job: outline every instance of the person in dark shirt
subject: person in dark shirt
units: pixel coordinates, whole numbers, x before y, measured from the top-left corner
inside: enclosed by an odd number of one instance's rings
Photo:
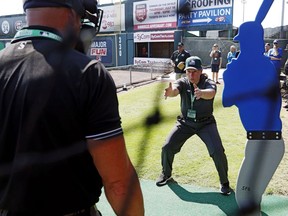
[[[218,80],[218,75],[220,68],[221,70],[222,60],[222,54],[219,48],[218,44],[214,44],[212,47],[212,51],[210,52],[211,62],[211,69],[213,81],[217,82],[216,83],[216,84],[220,84],[220,82]]]
[[[188,57],[190,57],[190,53],[186,50],[185,49],[184,44],[183,42],[179,42],[178,45],[178,49],[172,53],[171,58],[170,57],[171,61],[173,68],[174,66],[175,78],[178,79],[186,75],[185,70],[184,72],[185,62]]]
[[[103,187],[108,200],[116,215],[129,215],[144,216],[143,198],[138,177],[127,153],[118,108],[118,102],[116,88],[112,78],[102,64],[75,50],[81,27],[81,18],[88,18],[97,14],[97,2],[93,0],[52,0],[25,0],[24,5],[28,27],[19,31],[9,46],[0,52],[0,194],[0,215],[58,216],[63,215],[91,216],[99,215],[95,205],[98,201]]]
[[[207,76],[202,73],[202,63],[200,57],[193,56],[186,59],[185,69],[187,77],[176,80],[174,84],[170,83],[168,88],[165,89],[164,97],[175,97],[180,94],[181,100],[181,116],[178,117],[176,125],[174,126],[162,148],[162,152],[161,156],[162,162],[162,172],[157,180],[156,185],[161,186],[165,185],[172,177],[172,165],[175,154],[179,152],[187,139],[194,135],[198,135],[205,144],[214,162],[219,175],[221,186],[220,190],[222,194],[228,195],[231,191],[228,178],[228,164],[220,136],[216,125],[216,121],[213,115],[213,103],[217,88],[215,82],[207,78]]]

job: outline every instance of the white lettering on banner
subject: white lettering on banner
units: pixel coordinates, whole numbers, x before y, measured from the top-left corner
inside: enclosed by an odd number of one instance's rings
[[[230,16],[232,12],[232,9],[230,8],[221,8],[223,9],[207,10],[202,10],[191,12],[190,13],[186,15],[182,14],[179,14],[179,18],[180,20],[185,19],[194,19],[208,17],[226,16]]]
[[[103,47],[107,48],[107,44],[106,41],[94,41],[93,43],[92,41],[91,47],[96,48],[100,48],[98,47],[103,48],[105,48]]]
[[[122,54],[122,39],[120,35],[119,38],[119,42],[118,40],[119,46],[119,55],[121,58]]]
[[[207,10],[199,11],[199,15],[198,16],[199,18],[203,17],[216,16],[222,16],[231,15],[231,9],[217,9],[215,10]]]
[[[93,56],[107,56],[107,48],[91,48],[91,50],[90,55]]]
[[[160,29],[167,28],[176,27],[176,24],[172,23],[156,23],[154,24],[145,24],[135,25],[135,30],[145,30],[157,28]]]
[[[172,34],[166,33],[168,34],[151,34],[151,40],[173,40],[174,38],[174,33]]]
[[[221,7],[219,8],[228,7],[232,7],[232,0],[186,0],[185,4],[186,3],[188,3],[189,7],[194,10],[201,9],[206,8],[204,9],[212,8],[216,8]]]

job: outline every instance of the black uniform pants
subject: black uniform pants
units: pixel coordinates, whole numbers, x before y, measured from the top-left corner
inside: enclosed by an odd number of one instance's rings
[[[195,122],[189,121],[182,119],[178,119],[176,124],[170,133],[167,139],[162,148],[161,160],[162,164],[163,173],[167,176],[172,176],[172,166],[174,159],[175,154],[179,152],[187,139],[194,135],[198,135],[205,144],[208,150],[210,156],[213,160],[219,176],[221,184],[229,182],[227,177],[228,169],[228,164],[220,136],[219,135],[216,123],[213,116],[206,121],[200,122]]]

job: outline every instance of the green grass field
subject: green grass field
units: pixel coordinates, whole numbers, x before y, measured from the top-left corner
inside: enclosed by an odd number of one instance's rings
[[[120,106],[120,112],[128,152],[140,178],[143,179],[156,180],[161,171],[160,157],[162,145],[173,126],[176,120],[176,116],[180,114],[180,97],[164,99],[163,94],[168,83],[155,82],[155,83],[132,89],[127,92],[123,92],[118,94]],[[196,135],[187,140],[180,153],[176,155],[173,166],[173,177],[178,183],[217,188],[219,187],[219,181],[215,166],[209,155],[205,145]],[[222,105],[221,100],[223,85],[219,85],[217,94],[214,103],[214,113],[228,160],[229,166],[229,176],[231,187],[235,188],[238,171],[244,155],[244,151],[246,140],[246,133],[239,118],[237,107],[225,108]],[[288,190],[287,175],[284,179],[282,169],[288,170],[286,164],[281,164],[279,172],[278,170],[266,190],[266,194],[280,194],[287,195]],[[146,124],[147,118],[153,114],[158,109],[160,113],[160,122],[150,126]]]

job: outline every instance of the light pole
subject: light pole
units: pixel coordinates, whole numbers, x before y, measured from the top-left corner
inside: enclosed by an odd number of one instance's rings
[[[285,38],[284,33],[284,19],[285,5],[285,0],[283,0],[282,3],[282,12],[281,21],[280,34],[280,38],[283,39]],[[286,4],[288,4],[288,1],[286,0]]]
[[[242,23],[244,23],[245,13],[245,5],[247,2],[247,0],[241,0],[241,2],[243,5],[243,12],[242,19]]]

